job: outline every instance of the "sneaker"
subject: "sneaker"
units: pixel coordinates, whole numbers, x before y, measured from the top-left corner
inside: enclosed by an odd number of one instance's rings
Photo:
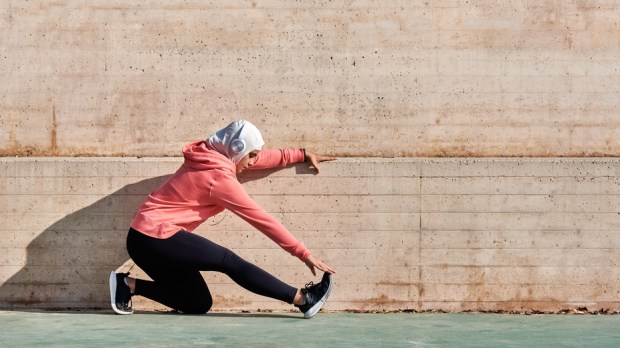
[[[305,304],[301,305],[296,305],[304,315],[304,318],[308,319],[314,316],[321,308],[327,299],[331,291],[332,287],[331,275],[325,272],[320,283],[315,285],[311,282],[306,285],[305,289],[301,290],[305,300]]]
[[[124,282],[125,277],[127,277],[130,273],[119,273],[111,272],[110,274],[109,281],[111,304],[114,311],[119,314],[133,314],[133,310],[130,303],[131,301],[131,295],[129,286]]]

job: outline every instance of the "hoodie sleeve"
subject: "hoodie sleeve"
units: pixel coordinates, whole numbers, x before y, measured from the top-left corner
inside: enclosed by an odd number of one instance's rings
[[[231,173],[223,173],[212,185],[210,191],[210,197],[213,202],[224,208],[229,210],[247,222],[260,231],[292,255],[304,261],[312,254],[302,242],[298,240],[276,219],[269,214],[256,203],[247,193],[244,188]]]
[[[283,167],[290,164],[304,162],[305,159],[304,150],[300,149],[265,149],[260,151],[253,165],[248,169],[263,169],[279,167]]]

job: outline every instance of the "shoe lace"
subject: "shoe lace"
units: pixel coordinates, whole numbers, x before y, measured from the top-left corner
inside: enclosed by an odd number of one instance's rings
[[[304,288],[309,289],[314,286],[314,285],[313,281],[311,281],[304,286],[306,287]]]

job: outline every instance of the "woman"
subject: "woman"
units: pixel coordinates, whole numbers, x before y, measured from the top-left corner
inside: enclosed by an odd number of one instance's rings
[[[130,304],[131,295],[140,295],[185,313],[206,313],[212,307],[212,297],[200,271],[216,271],[225,273],[244,288],[257,294],[294,304],[303,312],[305,318],[309,318],[318,312],[329,295],[332,286],[331,275],[335,271],[317,258],[279,222],[268,214],[251,199],[235,175],[247,169],[258,169],[280,167],[299,162],[308,162],[319,172],[318,162],[336,159],[297,149],[261,150],[264,142],[259,130],[247,120],[237,120],[205,140],[192,142],[184,147],[184,163],[159,189],[150,194],[139,210],[130,226],[127,241],[127,250],[133,260],[153,281],[132,278],[126,273],[111,272],[109,280],[112,307],[118,314],[133,314]],[[315,285],[311,283],[302,289],[293,288],[256,266],[242,259],[231,251],[191,232],[210,217],[224,210],[228,209],[265,234],[284,249],[304,262],[316,276],[316,268],[324,272],[321,282]]]

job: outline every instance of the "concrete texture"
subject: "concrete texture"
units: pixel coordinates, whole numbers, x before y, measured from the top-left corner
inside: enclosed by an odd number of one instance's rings
[[[0,0],[0,155],[76,156],[81,155],[176,156],[183,141],[204,138],[234,118],[249,118],[264,130],[269,147],[307,146],[319,152],[362,157],[435,156],[620,156],[619,118],[620,98],[620,2],[616,0],[560,1],[457,1],[453,0],[321,1],[266,0],[246,1],[170,1],[66,0],[46,1]]]
[[[257,313],[253,314],[229,313],[212,313],[197,316],[156,313],[135,314],[131,316],[122,316],[111,314],[107,313],[77,312],[68,313],[30,312],[0,312],[0,324],[3,328],[3,333],[0,337],[0,346],[13,347],[45,346],[50,347],[183,347],[191,346],[260,347],[494,347],[617,347],[620,343],[620,335],[617,330],[620,320],[620,316],[540,316],[461,314],[319,314],[310,320],[305,320],[294,314]]]
[[[336,271],[335,286],[325,310],[385,311],[407,309],[419,311],[538,311],[557,312],[565,309],[586,307],[591,311],[620,311],[620,287],[618,213],[620,206],[620,159],[533,158],[515,159],[402,159],[349,158],[323,164],[321,175],[314,175],[304,163],[277,171],[255,171],[240,178],[250,194]],[[108,306],[107,274],[111,269],[131,269],[134,274],[142,275],[127,258],[124,241],[128,225],[141,201],[181,164],[181,158],[0,158],[0,236],[0,308],[104,308]],[[209,220],[197,231],[271,272],[292,285],[301,286],[312,279],[307,267],[232,214],[224,213]],[[214,296],[214,310],[290,310],[291,306],[250,294],[222,274],[204,273]],[[143,299],[134,298],[135,307],[143,310],[166,309]]]

